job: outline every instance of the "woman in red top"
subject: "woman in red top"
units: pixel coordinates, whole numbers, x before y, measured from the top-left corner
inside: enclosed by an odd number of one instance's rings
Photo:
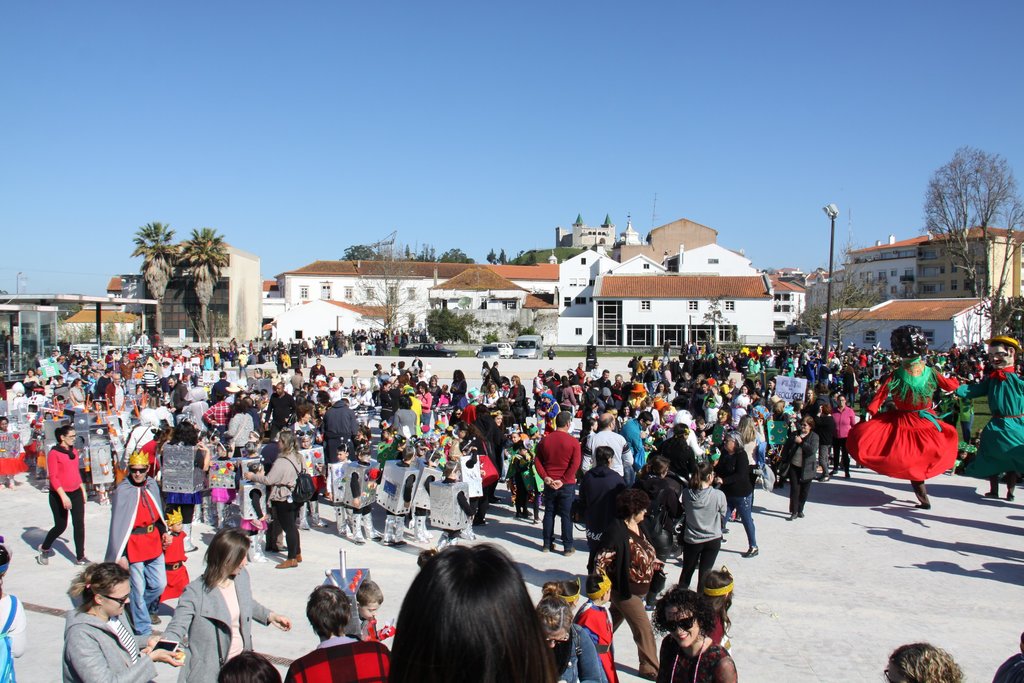
[[[69,510],[72,518],[74,542],[76,553],[76,565],[86,565],[90,563],[84,553],[85,538],[84,509],[86,498],[85,488],[81,478],[78,454],[73,445],[75,438],[75,431],[73,425],[65,425],[56,430],[57,445],[47,455],[47,468],[50,486],[49,503],[53,516],[54,524],[39,549],[40,553],[37,557],[37,563],[47,566],[51,545],[66,530]]]

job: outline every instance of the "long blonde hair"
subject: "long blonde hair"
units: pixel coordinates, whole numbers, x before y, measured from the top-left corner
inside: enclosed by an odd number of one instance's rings
[[[293,430],[288,429],[280,431],[278,438],[279,447],[281,455],[293,455],[297,456],[299,452],[297,438]]]

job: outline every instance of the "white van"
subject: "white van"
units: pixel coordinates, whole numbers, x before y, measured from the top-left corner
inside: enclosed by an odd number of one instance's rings
[[[513,358],[541,359],[543,354],[542,338],[540,335],[524,335],[517,337],[513,349]]]

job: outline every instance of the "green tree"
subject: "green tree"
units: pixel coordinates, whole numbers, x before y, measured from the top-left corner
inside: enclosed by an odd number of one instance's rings
[[[439,258],[439,262],[456,263],[474,263],[474,260],[466,255],[461,249],[457,248],[446,250]]]
[[[436,250],[431,244],[423,244],[416,256],[416,260],[422,262],[435,262],[437,258]]]
[[[505,251],[502,247],[498,256],[498,262],[503,265],[508,264],[508,259]]]
[[[213,330],[209,320],[209,306],[222,269],[229,265],[229,254],[223,238],[213,228],[205,228],[193,229],[190,238],[181,244],[181,265],[188,270],[200,307],[200,316],[211,346],[213,345]]]
[[[487,262],[493,265],[497,263],[498,259],[497,255],[493,248],[489,252],[486,257]]]
[[[428,334],[434,339],[441,342],[459,341],[464,343],[470,341],[470,331],[476,320],[471,314],[465,313],[461,314],[446,308],[440,308],[429,311],[426,321]]]
[[[352,261],[359,260],[376,260],[378,256],[377,252],[369,246],[360,244],[347,246],[343,254],[343,260],[348,260]]]
[[[143,258],[141,272],[146,283],[150,296],[157,300],[155,315],[155,323],[156,333],[162,338],[163,333],[162,306],[161,301],[179,258],[179,246],[173,243],[174,231],[170,226],[159,222],[152,222],[138,228],[134,238],[135,249],[130,256]]]

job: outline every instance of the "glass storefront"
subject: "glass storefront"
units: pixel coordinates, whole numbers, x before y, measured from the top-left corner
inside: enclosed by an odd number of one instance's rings
[[[2,306],[0,310],[0,369],[7,378],[20,377],[27,369],[35,367],[39,358],[49,355],[57,346],[57,330],[58,308],[49,306]]]

